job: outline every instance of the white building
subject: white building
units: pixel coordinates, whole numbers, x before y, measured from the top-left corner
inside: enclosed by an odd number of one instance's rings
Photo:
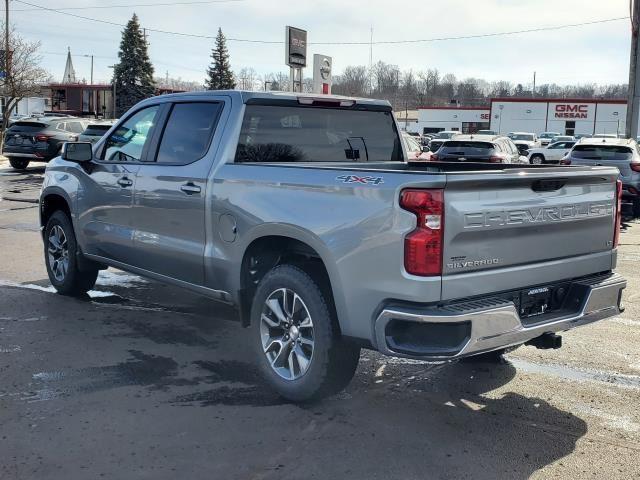
[[[418,109],[418,119],[412,123],[408,124],[407,131],[416,132],[420,134],[431,133],[436,133],[443,130],[458,131],[462,133],[474,133],[478,130],[489,129],[490,125],[490,110],[486,107],[423,107]]]
[[[41,97],[25,97],[18,101],[12,110],[11,115],[26,115],[41,114],[49,109],[49,99]],[[0,111],[3,111],[6,99],[3,97],[0,98]]]
[[[492,98],[491,103],[491,129],[503,134],[516,131],[523,132],[540,133],[546,131],[557,132],[564,135],[606,133],[613,134],[625,132],[626,109],[626,100],[581,99],[500,98]]]

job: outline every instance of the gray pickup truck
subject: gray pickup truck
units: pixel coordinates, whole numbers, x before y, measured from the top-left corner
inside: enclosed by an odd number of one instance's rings
[[[618,314],[626,281],[614,272],[620,221],[618,171],[608,167],[565,167],[492,164],[407,162],[396,122],[387,102],[343,97],[220,91],[154,97],[135,106],[93,147],[87,143],[66,143],[60,156],[48,164],[41,194],[40,213],[46,264],[52,285],[62,294],[81,295],[93,287],[99,270],[110,266],[183,287],[235,306],[240,322],[249,329],[255,357],[268,382],[283,396],[294,401],[312,400],[337,392],[348,384],[357,367],[361,348],[374,349],[384,354],[433,361],[444,361],[512,348],[527,343],[543,348],[559,347],[556,333]]]

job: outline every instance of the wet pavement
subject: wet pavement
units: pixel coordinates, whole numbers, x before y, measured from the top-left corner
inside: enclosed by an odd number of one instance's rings
[[[11,170],[0,161],[0,385],[0,479],[168,478],[284,479],[329,478],[413,479],[640,478],[640,435],[640,274],[634,266],[640,257],[640,225],[632,221],[622,237],[619,271],[629,279],[624,315],[564,334],[564,348],[548,352],[525,347],[506,355],[506,363],[430,365],[363,352],[360,367],[351,385],[341,394],[314,405],[294,405],[284,401],[264,386],[247,352],[246,331],[233,322],[229,311],[210,300],[112,269],[102,272],[94,290],[83,300],[55,295],[46,279],[37,224],[37,207],[27,201],[38,196],[30,178],[42,175],[42,168],[29,169],[26,175],[7,175]],[[24,201],[6,200],[10,192]]]

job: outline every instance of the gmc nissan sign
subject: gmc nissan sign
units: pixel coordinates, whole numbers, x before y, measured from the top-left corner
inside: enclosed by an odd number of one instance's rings
[[[585,104],[555,104],[555,118],[580,119],[584,119],[588,118],[589,109],[589,105]]]
[[[287,26],[286,29],[286,41],[285,64],[293,68],[302,68],[307,66],[307,31],[295,27]]]

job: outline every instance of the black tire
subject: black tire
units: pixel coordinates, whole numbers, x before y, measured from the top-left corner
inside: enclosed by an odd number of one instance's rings
[[[73,227],[71,221],[65,212],[58,210],[49,219],[45,228],[44,245],[44,257],[48,275],[51,283],[59,294],[63,295],[76,296],[83,295],[94,287],[98,273],[98,269],[91,268],[80,270],[77,257],[78,252],[78,248]],[[66,251],[67,265],[61,278],[59,269],[54,269],[54,264],[51,258],[55,254],[51,254],[50,249],[55,250],[51,243],[52,232],[58,228],[62,229],[66,240]]]
[[[531,156],[530,160],[530,164],[546,164],[544,156],[540,154],[535,154]]]
[[[19,170],[23,170],[27,168],[30,162],[27,160],[16,158],[9,158],[10,165],[15,169]]]
[[[634,219],[636,218],[640,218],[640,199],[634,199],[633,202],[633,215]]]
[[[298,402],[314,401],[336,393],[345,388],[354,376],[359,360],[360,351],[359,347],[341,338],[336,317],[331,300],[323,291],[317,281],[305,271],[293,265],[279,265],[270,270],[260,282],[253,299],[251,311],[251,342],[255,350],[256,361],[265,379],[271,387],[283,397],[291,401]],[[313,348],[306,371],[297,378],[284,378],[272,367],[263,345],[263,336],[261,329],[263,312],[269,299],[273,299],[273,294],[285,289],[294,293],[302,300],[302,305],[312,321]],[[278,327],[274,327],[278,335],[289,330]],[[292,325],[296,322],[292,313]],[[301,332],[303,327],[298,320]],[[270,328],[265,324],[262,328]],[[290,310],[295,311],[295,306]]]

